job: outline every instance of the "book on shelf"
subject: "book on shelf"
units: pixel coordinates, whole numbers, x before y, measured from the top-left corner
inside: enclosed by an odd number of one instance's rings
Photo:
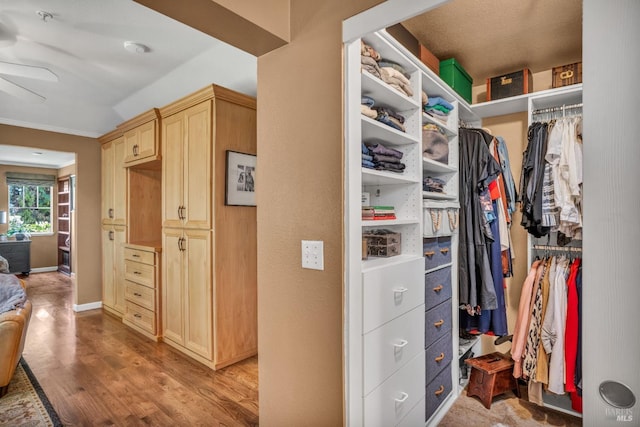
[[[396,219],[395,210],[393,206],[362,206],[362,220],[389,220]]]

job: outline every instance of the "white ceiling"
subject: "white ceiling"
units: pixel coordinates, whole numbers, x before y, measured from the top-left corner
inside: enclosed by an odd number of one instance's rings
[[[50,168],[57,169],[74,164],[75,162],[75,153],[53,151],[36,148],[14,146],[0,145],[0,164],[30,167]]]
[[[122,122],[153,107],[161,107],[210,83],[216,83],[252,96],[256,95],[256,58],[185,25],[129,0],[0,0],[0,61],[48,68],[59,77],[58,83],[4,74],[0,76],[46,98],[42,103],[29,102],[0,91],[0,123],[93,137],[106,133]],[[149,53],[131,53],[123,47],[126,40],[141,43],[151,48]],[[36,11],[47,11],[53,18],[43,20]]]

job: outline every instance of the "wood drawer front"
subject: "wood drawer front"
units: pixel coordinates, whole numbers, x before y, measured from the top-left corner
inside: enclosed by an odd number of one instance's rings
[[[451,338],[451,333],[449,333],[428,347],[426,351],[426,382],[429,383],[447,366],[448,366],[453,358],[453,350]]]
[[[439,305],[429,310],[425,314],[425,349],[433,343],[448,333],[452,331],[452,307],[449,299]]]
[[[421,258],[378,269],[371,270],[363,273],[363,332],[366,333],[424,303],[423,276],[423,262]]]
[[[124,251],[125,255],[125,260],[129,260],[131,261],[138,262],[149,265],[155,265],[155,252],[149,252],[131,248],[125,247]]]
[[[452,294],[451,277],[451,267],[446,267],[425,274],[425,308],[428,310],[451,298]]]
[[[420,351],[417,356],[367,396],[364,400],[364,425],[368,427],[385,427],[397,425],[415,406],[424,396],[426,386],[424,378],[425,351]]]
[[[438,408],[446,399],[452,390],[451,366],[449,365],[439,373],[433,381],[428,384],[426,388],[426,419],[430,418]]]
[[[153,288],[155,287],[155,267],[149,265],[131,261],[129,260],[125,260],[125,278],[134,282]]]
[[[153,335],[156,335],[156,320],[155,313],[129,301],[126,302],[124,317],[126,321],[137,326]]]
[[[151,288],[126,280],[125,283],[125,298],[130,301],[151,311],[155,311],[155,290]]]
[[[364,395],[368,394],[386,379],[412,359],[416,354],[424,352],[424,324],[423,319],[424,311],[423,306],[419,306],[408,313],[364,335]]]

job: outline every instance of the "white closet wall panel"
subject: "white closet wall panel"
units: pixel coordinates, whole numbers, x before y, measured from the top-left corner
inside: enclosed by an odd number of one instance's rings
[[[602,427],[607,426],[640,425],[640,402],[627,409],[617,409],[607,404],[599,395],[599,386],[603,381],[611,380],[623,383],[635,393],[636,399],[640,399],[640,335],[637,324],[640,295],[639,277],[640,209],[640,154],[638,114],[640,110],[640,83],[637,72],[640,62],[640,25],[640,3],[636,0],[622,0],[611,2],[596,0],[585,0],[583,4],[583,52],[584,74],[583,110],[584,126],[584,260],[583,289],[584,301],[583,316],[584,426]]]

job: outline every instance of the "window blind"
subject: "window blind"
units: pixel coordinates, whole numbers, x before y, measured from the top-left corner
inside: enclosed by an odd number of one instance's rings
[[[6,181],[7,185],[41,186],[49,186],[53,187],[56,182],[56,175],[38,174],[33,174],[13,172],[6,172]]]

